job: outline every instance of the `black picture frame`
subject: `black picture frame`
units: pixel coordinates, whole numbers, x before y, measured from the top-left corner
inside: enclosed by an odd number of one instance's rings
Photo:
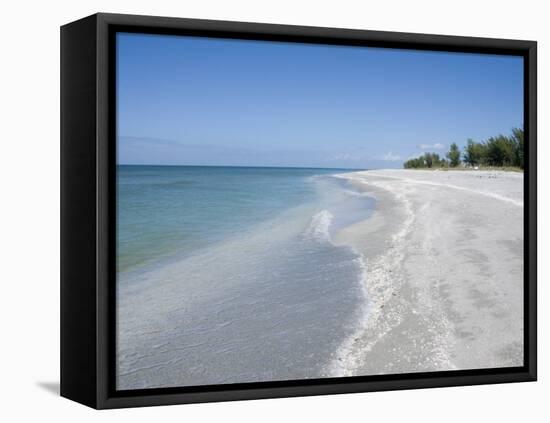
[[[537,248],[536,147],[537,44],[533,41],[525,41],[342,29],[202,20],[98,13],[61,27],[61,396],[98,409],[329,394],[512,382],[535,381],[537,372],[536,313]],[[524,127],[526,138],[524,185],[524,325],[525,361],[522,367],[316,379],[122,391],[114,390],[115,294],[115,165],[116,161],[115,94],[115,35],[117,31],[160,34],[173,34],[229,38],[440,51],[515,55],[524,57]]]

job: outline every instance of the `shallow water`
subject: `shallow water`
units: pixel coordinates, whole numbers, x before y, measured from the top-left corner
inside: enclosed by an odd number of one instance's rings
[[[349,246],[332,244],[330,236],[345,226],[368,217],[373,206],[373,200],[358,193],[344,180],[332,177],[338,170],[302,169],[176,167],[120,166],[119,171],[118,200],[119,214],[117,304],[117,387],[124,389],[327,377],[327,365],[343,340],[353,332],[365,301],[362,280],[364,270],[360,256]]]

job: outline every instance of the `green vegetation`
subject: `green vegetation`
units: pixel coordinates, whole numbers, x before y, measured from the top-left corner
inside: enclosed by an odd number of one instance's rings
[[[524,165],[524,129],[514,128],[510,136],[499,135],[495,137],[491,137],[485,141],[481,142],[476,142],[471,139],[469,139],[462,153],[456,143],[452,143],[449,150],[446,154],[447,160],[440,158],[438,154],[434,153],[425,153],[420,157],[411,159],[406,161],[403,166],[407,169],[426,168],[456,168],[460,166],[465,167],[486,167],[507,169],[516,168],[523,169]]]
[[[449,161],[449,165],[452,167],[457,167],[460,163],[460,156],[461,154],[459,149],[456,143],[452,143],[450,147],[450,151],[446,154],[447,158]]]
[[[436,168],[447,167],[448,163],[436,153],[425,153],[421,157],[415,158],[409,160],[404,163],[404,168]]]

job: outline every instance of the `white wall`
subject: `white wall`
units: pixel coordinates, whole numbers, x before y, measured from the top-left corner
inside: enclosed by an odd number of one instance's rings
[[[249,1],[196,0],[182,1],[150,0],[12,1],[2,4],[0,87],[2,109],[0,129],[2,198],[0,239],[3,250],[0,283],[3,289],[0,299],[1,356],[0,385],[2,403],[0,415],[14,414],[3,421],[16,421],[24,417],[84,422],[98,418],[112,421],[185,419],[189,421],[276,421],[306,419],[310,421],[417,421],[430,422],[499,421],[542,420],[544,414],[549,415],[549,371],[541,352],[548,351],[548,337],[540,335],[540,382],[531,383],[257,401],[96,412],[56,396],[51,391],[58,381],[59,227],[59,25],[99,11],[292,24],[538,40],[539,44],[539,157],[548,157],[549,115],[550,35],[547,12],[542,1],[498,1],[464,0],[452,2],[419,0],[409,1],[310,1],[287,0]],[[550,266],[542,262],[539,268],[539,324],[540,332],[549,330],[549,303],[545,298]],[[546,186],[550,181],[550,167],[540,167],[539,216],[550,215],[549,192]],[[539,219],[539,261],[548,260],[550,234],[548,220]]]

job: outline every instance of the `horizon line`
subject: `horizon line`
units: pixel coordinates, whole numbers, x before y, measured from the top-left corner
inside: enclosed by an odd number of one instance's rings
[[[346,170],[373,170],[368,168],[337,167],[330,167],[308,166],[269,166],[253,165],[255,166],[247,165],[203,165],[175,164],[148,164],[142,163],[138,164],[134,163],[116,163],[116,166],[151,166],[174,167],[223,167],[246,168],[264,168],[297,169],[323,169]]]

